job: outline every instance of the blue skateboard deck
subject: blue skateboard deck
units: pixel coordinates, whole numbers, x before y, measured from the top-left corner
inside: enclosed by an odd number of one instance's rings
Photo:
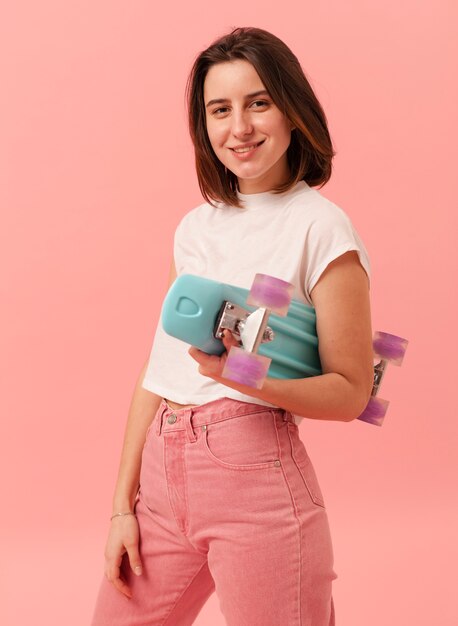
[[[215,336],[214,331],[223,303],[228,301],[243,308],[248,313],[255,311],[256,307],[245,304],[250,290],[189,274],[183,274],[177,278],[167,293],[162,309],[162,324],[165,332],[210,354],[221,355],[225,350],[222,340]],[[318,349],[318,338],[316,332],[316,316],[315,309],[296,300],[292,300],[286,316],[282,317],[271,312],[268,324],[275,334],[273,341],[261,344],[257,353],[272,359],[267,376],[280,379],[304,378],[321,374],[322,372]]]
[[[223,329],[228,328],[237,335],[240,330],[251,313],[258,311],[251,319],[262,309],[246,304],[250,290],[193,275],[185,274],[177,278],[169,290],[164,301],[161,318],[165,332],[210,354],[220,355],[226,350],[218,334]],[[258,346],[257,354],[271,359],[270,366],[264,365],[263,375],[279,379],[305,378],[322,374],[316,330],[316,309],[296,300],[291,300],[286,316],[277,315],[271,311],[268,320],[268,327],[261,336],[269,341]],[[374,357],[381,359],[374,367],[374,382],[371,396],[365,409],[358,419],[381,427],[389,402],[377,396],[388,362],[400,366],[407,348],[408,340],[382,331],[376,331],[373,338]],[[236,372],[237,378],[232,377],[235,371],[234,366],[228,378],[239,381],[240,371]],[[232,348],[226,362],[227,367],[233,352]],[[246,379],[242,373],[243,384],[249,384]],[[279,313],[287,311],[280,306]]]

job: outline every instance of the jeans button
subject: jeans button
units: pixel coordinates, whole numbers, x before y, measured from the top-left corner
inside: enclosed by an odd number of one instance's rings
[[[170,424],[172,424],[176,422],[177,418],[178,417],[174,414],[172,414],[167,418],[167,422]]]
[[[274,465],[277,467],[281,466],[281,464],[280,460],[275,460]]]

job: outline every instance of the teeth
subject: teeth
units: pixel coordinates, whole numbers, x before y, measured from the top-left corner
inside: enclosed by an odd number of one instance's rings
[[[253,149],[259,145],[260,144],[257,144],[255,145],[243,148],[238,149],[234,149],[232,150],[238,153],[242,153],[247,152]]]

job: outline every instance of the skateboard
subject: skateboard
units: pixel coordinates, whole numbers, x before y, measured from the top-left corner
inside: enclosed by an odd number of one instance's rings
[[[177,278],[168,291],[163,304],[161,318],[164,331],[174,337],[192,345],[209,354],[219,355],[226,351],[222,339],[224,329],[229,329],[242,346],[230,348],[222,376],[227,379],[260,389],[266,376],[279,379],[305,378],[322,374],[316,330],[316,313],[314,308],[292,298],[294,288],[292,284],[277,278],[257,273],[250,290],[189,274],[183,274]],[[373,340],[374,356],[381,359],[374,367],[374,383],[371,397],[367,406],[358,419],[381,427],[389,402],[377,396],[388,362],[401,366],[408,341],[394,335],[376,331]]]

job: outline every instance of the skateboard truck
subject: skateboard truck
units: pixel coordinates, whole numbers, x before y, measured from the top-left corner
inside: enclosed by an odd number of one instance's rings
[[[214,332],[214,337],[221,340],[225,329],[229,329],[236,339],[240,340],[248,352],[256,352],[260,344],[270,342],[275,338],[275,333],[267,324],[269,313],[266,308],[260,308],[251,313],[242,307],[233,303],[228,301],[224,301],[216,321]]]
[[[247,299],[247,305],[258,307],[253,313],[248,313],[243,309],[230,303],[227,312],[223,306],[221,318],[229,312],[227,325],[222,319],[217,322],[217,333],[221,333],[224,328],[228,328],[237,337],[241,339],[243,348],[234,346],[230,349],[222,374],[224,378],[252,387],[261,389],[271,362],[270,358],[257,354],[260,343],[274,340],[274,332],[266,325],[271,312],[281,316],[286,316],[292,297],[294,286],[286,281],[263,274],[256,274]],[[215,336],[220,338],[221,334]]]
[[[387,367],[388,363],[393,363],[394,365],[401,366],[408,343],[406,339],[380,331],[375,331],[373,339],[374,358],[380,357],[380,361],[374,366],[374,381],[371,396],[367,405],[363,412],[357,419],[361,420],[374,425],[381,426],[390,401],[377,397],[378,392]]]

